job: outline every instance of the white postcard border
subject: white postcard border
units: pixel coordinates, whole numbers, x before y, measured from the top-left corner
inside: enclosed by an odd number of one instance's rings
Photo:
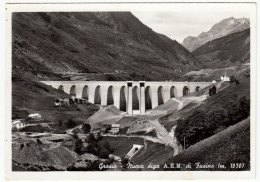
[[[250,126],[251,144],[251,171],[239,171],[225,172],[209,171],[205,172],[201,171],[158,171],[126,172],[99,172],[101,171],[93,172],[49,172],[12,172],[11,167],[11,141],[12,137],[11,132],[11,113],[12,103],[11,92],[12,88],[11,77],[12,70],[11,69],[11,64],[12,46],[11,13],[14,12],[21,12],[60,11],[125,11],[134,7],[135,8],[142,11],[143,5],[149,5],[148,3],[135,5],[134,3],[122,3],[118,4],[116,3],[102,4],[91,3],[89,4],[32,4],[28,4],[24,5],[20,4],[6,4],[6,27],[5,29],[8,34],[5,38],[6,51],[5,80],[5,135],[5,174],[7,180],[33,180],[37,179],[52,180],[76,180],[101,179],[105,180],[112,179],[114,180],[119,179],[134,179],[138,180],[161,179],[217,179],[225,179],[229,178],[236,179],[244,179],[253,178],[255,175],[255,161],[256,139],[255,141],[256,133],[256,91],[256,39],[256,7],[253,2],[252,5],[250,20],[251,31],[250,34],[250,41],[251,47],[250,51],[251,67],[251,74],[250,72],[251,80],[250,88],[251,96],[251,116],[250,120],[251,124]],[[153,8],[158,8],[158,4],[152,4]],[[149,11],[152,9],[143,9],[143,11]],[[167,2],[162,4],[167,5]]]

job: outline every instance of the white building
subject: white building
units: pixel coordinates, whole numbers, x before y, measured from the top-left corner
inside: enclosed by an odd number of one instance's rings
[[[25,123],[23,119],[16,119],[12,121],[12,128],[20,129],[25,127]]]
[[[35,120],[40,119],[41,119],[41,115],[37,113],[33,113],[35,114],[30,114],[27,116],[31,119],[37,119]]]
[[[230,78],[225,75],[226,76],[221,76],[221,81],[228,82],[226,81],[230,81]]]
[[[113,134],[117,134],[119,132],[120,124],[112,124],[110,132]]]

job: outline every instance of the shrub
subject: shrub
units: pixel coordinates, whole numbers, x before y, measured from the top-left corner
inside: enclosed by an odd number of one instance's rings
[[[84,134],[88,134],[90,132],[91,128],[91,127],[88,123],[84,123],[82,126],[82,130]]]
[[[94,144],[90,143],[89,143],[86,148],[86,152],[89,153],[96,155],[97,151]]]
[[[73,128],[77,125],[72,119],[70,119],[66,122],[66,126],[68,129]]]
[[[74,151],[79,154],[83,153],[82,152],[82,148],[83,144],[81,139],[78,138],[75,143],[75,146]]]
[[[90,133],[87,138],[87,142],[90,143],[96,144],[94,143],[96,143],[96,139],[94,135],[91,133]]]
[[[103,157],[101,153],[103,150],[108,151],[108,153],[112,153],[113,151],[113,150],[108,142],[109,141],[100,141],[99,143],[98,141],[97,148],[97,153],[100,157],[104,158]]]
[[[101,149],[101,151],[99,152],[99,156],[102,158],[103,158],[107,159],[109,156],[109,151],[106,149],[105,148]]]
[[[123,128],[122,129],[121,127],[118,133],[120,135],[126,135],[129,128],[129,126]]]
[[[177,126],[175,131],[176,133],[176,137],[180,144],[183,145],[184,141],[184,136],[185,138],[185,147],[189,147],[190,145],[194,144],[208,136],[209,136],[209,131],[208,129],[209,123],[206,122],[206,115],[204,111],[195,111],[194,113],[185,120],[178,120],[177,122]]]
[[[103,137],[99,132],[97,136],[97,141],[99,141],[103,139]]]
[[[235,82],[236,79],[235,76],[232,75],[230,78],[230,82],[231,84]]]
[[[128,158],[124,158],[122,159],[121,160],[122,168],[125,169],[127,168],[127,164],[129,163],[129,159]]]
[[[228,111],[226,109],[222,108],[219,107],[212,111],[207,114],[206,118],[206,122],[210,122],[208,124],[209,130],[210,128],[212,133],[213,133],[215,129],[213,128],[217,128],[223,125],[225,125],[225,124],[228,120]]]
[[[216,94],[216,86],[214,84],[209,90],[209,95],[212,96]]]

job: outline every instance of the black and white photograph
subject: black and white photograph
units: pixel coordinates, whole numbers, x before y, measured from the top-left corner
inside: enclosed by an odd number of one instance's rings
[[[97,4],[93,3],[88,5],[74,4],[63,9],[56,4],[57,9],[46,6],[18,6],[9,10],[10,82],[10,122],[7,129],[10,134],[10,158],[8,162],[12,171],[26,174],[65,171],[69,173],[82,172],[140,172],[146,171],[174,173],[181,172],[224,172],[255,172],[255,126],[255,112],[253,107],[255,102],[255,76],[256,54],[256,3],[137,3]]]

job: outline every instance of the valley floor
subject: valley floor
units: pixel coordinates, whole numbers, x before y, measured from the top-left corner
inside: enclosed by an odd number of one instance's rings
[[[217,91],[216,95],[209,97],[208,92],[209,87],[197,92],[184,97],[170,99],[165,103],[143,115],[127,115],[113,106],[100,107],[92,104],[79,104],[67,107],[53,107],[53,99],[70,97],[64,93],[45,85],[36,82],[26,81],[21,81],[13,82],[13,116],[22,118],[33,112],[37,112],[41,114],[43,119],[37,122],[27,121],[31,123],[25,128],[21,130],[14,130],[12,134],[12,158],[14,171],[31,170],[41,171],[64,170],[76,170],[87,171],[92,170],[96,171],[103,170],[198,170],[195,168],[188,169],[178,168],[165,168],[164,166],[171,163],[180,165],[199,162],[213,164],[216,166],[220,163],[227,167],[223,169],[197,169],[201,170],[250,170],[250,118],[228,127],[221,128],[213,135],[192,145],[187,149],[183,151],[182,144],[177,140],[175,130],[179,119],[184,119],[191,115],[198,109],[209,112],[217,107],[223,107],[226,103],[226,99],[237,101],[239,97],[248,96],[250,83],[246,70],[241,73],[239,85],[222,82],[216,83]],[[88,139],[91,134],[95,135],[100,132],[104,125],[120,124],[120,132],[116,135],[107,133],[103,133],[95,139],[94,143]],[[130,161],[131,165],[140,167],[128,167],[124,163],[125,157],[133,147],[135,145],[143,146],[132,157]],[[92,130],[90,134],[84,134],[82,128],[83,124],[89,124]],[[107,168],[99,169],[100,163],[108,165],[117,165],[118,169]],[[85,152],[80,152],[76,151],[77,143],[80,139]],[[243,164],[243,168],[231,168],[230,165]],[[109,153],[103,151],[99,153],[105,146]],[[38,95],[43,95],[39,99]]]

